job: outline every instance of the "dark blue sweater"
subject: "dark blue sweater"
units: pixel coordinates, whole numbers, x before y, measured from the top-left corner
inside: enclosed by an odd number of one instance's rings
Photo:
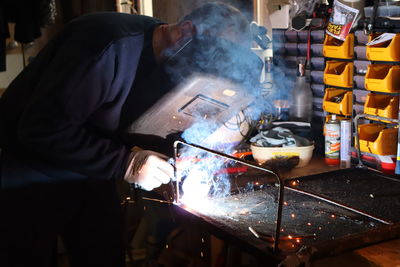
[[[126,168],[129,149],[119,138],[121,131],[121,117],[134,118],[140,114],[121,114],[128,96],[141,107],[129,112],[139,112],[152,105],[139,98],[135,100],[135,85],[156,67],[152,50],[152,34],[155,26],[162,23],[158,20],[149,17],[116,13],[100,13],[83,16],[68,24],[58,36],[48,44],[9,86],[0,100],[0,145],[2,149],[2,187],[16,186],[25,184],[29,181],[55,181],[89,177],[102,179],[121,178]]]

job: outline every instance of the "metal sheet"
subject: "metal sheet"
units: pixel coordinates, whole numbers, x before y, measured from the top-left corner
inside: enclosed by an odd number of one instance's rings
[[[200,222],[207,224],[214,234],[228,240],[232,240],[254,254],[261,255],[273,261],[278,261],[286,255],[294,253],[303,247],[314,248],[314,256],[333,255],[350,249],[354,249],[374,243],[394,238],[400,237],[400,215],[398,211],[400,207],[400,183],[398,178],[384,175],[375,171],[363,169],[346,169],[287,180],[283,191],[282,212],[280,229],[279,250],[273,250],[274,233],[278,217],[278,197],[279,187],[274,182],[274,177],[259,170],[249,168],[247,172],[233,175],[232,194],[225,197],[213,198],[209,200],[213,209],[205,211],[194,210],[183,205],[178,208],[192,215]],[[250,181],[253,185],[262,181],[262,186],[254,187],[250,190],[243,190],[246,181]]]

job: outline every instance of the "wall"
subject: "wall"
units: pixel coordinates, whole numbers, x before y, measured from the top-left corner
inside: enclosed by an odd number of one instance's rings
[[[116,8],[115,0],[56,0],[57,15],[55,24],[41,29],[41,36],[33,42],[29,44],[20,44],[15,48],[11,49],[7,49],[6,53],[7,69],[5,72],[0,72],[0,95],[10,83],[29,62],[47,43],[63,26],[66,23],[72,19],[83,14],[100,11],[114,11]],[[14,24],[9,22],[9,26],[11,37],[5,42],[9,43],[13,42]]]
[[[153,16],[159,18],[168,23],[174,23],[179,21],[183,16],[202,4],[215,1],[211,0],[187,0],[183,1],[179,0],[153,0]],[[225,2],[230,4],[236,7],[245,13],[245,14],[249,20],[253,20],[253,0],[220,0],[220,2]]]

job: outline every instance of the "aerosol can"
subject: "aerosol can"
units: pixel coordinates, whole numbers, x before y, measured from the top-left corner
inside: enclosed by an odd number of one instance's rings
[[[339,165],[340,163],[340,123],[337,119],[335,114],[333,114],[329,120],[325,123],[325,160],[326,164],[331,165]]]

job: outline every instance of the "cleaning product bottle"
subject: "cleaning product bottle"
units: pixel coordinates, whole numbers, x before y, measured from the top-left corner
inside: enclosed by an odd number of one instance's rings
[[[340,123],[338,119],[337,121],[336,114],[333,114],[329,120],[325,123],[325,160],[326,164],[333,166],[335,165],[339,165],[340,163]]]
[[[290,100],[291,100],[289,112],[289,119],[292,121],[296,121],[311,122],[312,116],[312,103],[313,99],[312,96],[312,92],[309,83],[307,83],[305,75],[305,65],[301,63],[298,66],[296,81],[292,90]]]

